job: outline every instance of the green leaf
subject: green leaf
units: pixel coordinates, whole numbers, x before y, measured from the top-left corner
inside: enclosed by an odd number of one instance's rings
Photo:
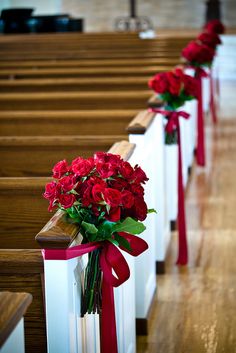
[[[97,234],[98,230],[96,226],[94,224],[88,223],[83,221],[81,224],[81,225],[86,231],[87,232],[91,234]]]
[[[97,237],[98,240],[103,240],[111,238],[113,231],[114,233],[114,228],[116,224],[116,223],[105,220],[105,221],[98,226],[98,230]]]
[[[143,223],[137,221],[130,217],[128,217],[122,222],[116,223],[114,227],[113,232],[126,232],[132,234],[139,234],[143,232],[146,228],[143,224]]]
[[[148,213],[147,211],[148,214],[152,213],[156,213],[157,215],[157,211],[154,209],[148,209]]]
[[[118,240],[117,242],[115,239],[111,238],[107,240],[109,241],[113,244],[117,246],[119,246]]]
[[[126,239],[118,234],[119,233],[115,233],[114,238],[115,236],[115,240],[118,242],[118,246],[119,245],[128,250],[128,251],[132,251],[130,244],[127,240],[128,239]]]

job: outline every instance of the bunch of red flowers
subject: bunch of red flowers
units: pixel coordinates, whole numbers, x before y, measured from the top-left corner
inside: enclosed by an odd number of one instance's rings
[[[185,74],[183,70],[177,67],[175,70],[158,74],[153,77],[149,82],[149,87],[155,91],[169,106],[175,109],[183,105],[185,101],[190,100],[196,97],[198,93],[197,88],[197,83],[195,78]]]
[[[70,165],[64,160],[57,163],[53,169],[53,176],[54,180],[46,185],[45,189],[44,196],[49,202],[49,211],[56,209],[61,209],[67,214],[68,222],[77,224],[79,231],[83,238],[81,244],[92,242],[110,242],[119,247],[127,251],[132,253],[131,245],[125,236],[127,232],[132,235],[139,234],[145,230],[145,226],[139,221],[143,221],[149,212],[156,212],[153,210],[148,210],[144,198],[144,185],[148,179],[144,171],[137,164],[134,168],[126,161],[122,160],[119,155],[114,155],[109,153],[97,152],[93,157],[85,159],[80,157],[75,158]],[[84,289],[82,293],[81,314],[90,313],[101,312],[101,287],[102,277],[100,263],[100,248],[88,253],[88,262],[85,271]]]
[[[182,51],[182,56],[193,66],[210,66],[214,58],[215,53],[214,49],[206,45],[196,41],[191,41]]]
[[[49,200],[49,210],[56,208],[64,209],[71,218],[77,219],[79,224],[84,218],[93,224],[97,224],[98,217],[100,223],[104,220],[115,222],[131,217],[137,220],[143,221],[147,215],[147,206],[144,200],[144,190],[143,185],[148,179],[143,170],[137,165],[133,168],[128,161],[123,161],[119,155],[115,155],[108,153],[98,152],[92,158],[84,159],[80,157],[74,159],[70,166],[65,159],[57,163],[53,169],[53,176],[54,180],[46,185],[44,197]]]
[[[208,31],[209,32],[213,32],[219,34],[223,34],[225,32],[225,28],[221,21],[220,21],[216,19],[210,21],[205,25],[204,29]]]
[[[217,45],[221,44],[221,40],[218,34],[214,32],[202,32],[197,38],[201,43],[209,47],[210,47],[215,50],[217,46]]]

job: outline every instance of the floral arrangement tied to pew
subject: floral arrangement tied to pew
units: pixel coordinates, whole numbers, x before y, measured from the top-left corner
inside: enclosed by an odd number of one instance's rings
[[[185,102],[194,99],[198,97],[198,91],[197,82],[195,78],[185,74],[181,68],[176,68],[175,70],[155,75],[149,82],[149,87],[153,89],[163,101],[163,109],[151,108],[151,111],[159,113],[167,120],[165,127],[165,142],[167,145],[178,144],[178,214],[179,248],[177,262],[180,265],[186,265],[188,261],[187,239],[186,230],[184,195],[182,168],[182,162],[181,139],[179,118],[182,117],[186,119],[189,119],[189,114],[184,111],[177,109],[184,105]]]
[[[82,243],[78,246],[82,253],[88,253],[88,261],[85,271],[84,289],[82,297],[81,310],[81,317],[87,313],[101,313],[101,342],[102,352],[117,352],[117,343],[114,337],[115,326],[113,288],[118,286],[128,279],[130,274],[128,265],[122,254],[118,249],[119,248],[134,256],[138,256],[149,247],[143,239],[136,236],[145,230],[144,221],[148,213],[156,212],[152,209],[148,209],[144,199],[144,185],[148,180],[146,173],[137,165],[133,168],[129,162],[122,160],[120,156],[109,153],[97,152],[93,157],[86,159],[78,157],[69,165],[66,160],[58,162],[53,169],[53,180],[45,186],[44,196],[49,202],[49,211],[60,209],[67,213],[68,221],[77,224],[79,231],[82,236]],[[116,276],[112,275],[114,270]]]
[[[165,144],[177,144],[177,130],[174,116],[177,114],[173,114],[179,107],[183,106],[185,102],[197,98],[198,93],[197,88],[197,83],[195,78],[185,74],[181,68],[177,68],[172,71],[165,72],[159,73],[152,78],[149,82],[149,87],[154,90],[155,94],[156,92],[163,102],[165,111],[166,111],[164,115],[167,120],[167,123],[165,129]],[[183,117],[188,118],[188,116],[179,112],[178,115]]]

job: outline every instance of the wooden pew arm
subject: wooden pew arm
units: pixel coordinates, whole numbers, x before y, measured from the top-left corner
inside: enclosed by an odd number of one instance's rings
[[[21,320],[32,301],[32,295],[27,293],[14,293],[6,291],[0,293],[0,314],[1,312],[0,319],[0,348],[10,335],[20,320]]]
[[[127,127],[126,130],[129,134],[143,134],[145,133],[152,122],[155,116],[155,113],[151,112],[147,111],[149,110],[145,110],[140,112],[136,115],[136,116],[130,123]]]
[[[148,101],[148,107],[151,108],[159,108],[163,106],[164,102],[159,98],[158,99],[156,95],[153,95]]]

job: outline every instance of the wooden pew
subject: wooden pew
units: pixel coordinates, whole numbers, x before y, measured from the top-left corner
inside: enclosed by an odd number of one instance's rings
[[[41,60],[39,61],[35,60],[19,61],[21,60],[13,61],[0,61],[0,68],[3,69],[35,68],[35,69],[42,68],[46,69],[53,68],[66,68],[99,67],[124,67],[131,66],[136,67],[161,65],[172,65],[174,66],[180,63],[180,59],[165,57],[167,58],[153,58],[141,59],[131,58],[122,59],[124,58],[116,59],[108,59],[104,58],[100,60],[89,59],[85,60],[81,59],[73,60],[74,59],[62,60]]]
[[[47,353],[46,344],[46,330],[44,308],[44,294],[42,286],[43,276],[43,260],[40,250],[10,250],[14,245],[9,242],[9,249],[5,250],[1,248],[0,253],[0,290],[4,291],[21,292],[26,290],[32,294],[33,300],[25,316],[25,343],[26,353]]]
[[[30,294],[21,292],[22,293],[14,293],[7,291],[2,291],[0,294],[0,348],[2,353],[12,352],[16,351],[24,353],[25,352],[24,339],[24,316],[26,312],[28,307],[32,301],[32,297]]]
[[[25,318],[26,349],[26,353],[47,353],[46,343],[46,332],[45,321],[44,300],[43,275],[44,272],[42,255],[40,250],[31,250],[33,249],[24,250],[29,244],[23,232],[21,238],[21,249],[15,250],[15,243],[9,240],[11,231],[4,233],[1,237],[1,243],[4,237],[9,249],[4,249],[0,250],[0,290],[6,290],[19,291],[26,290],[32,293],[34,299]],[[115,148],[111,149],[111,152],[120,154],[123,158],[127,158],[133,151],[134,145],[127,142],[121,144],[117,144]],[[60,240],[59,242],[60,246],[66,247],[70,244],[72,239],[67,236],[60,234],[59,236]],[[31,233],[31,241],[36,247],[36,243],[34,241],[35,233]],[[76,234],[72,232],[73,238]],[[18,216],[20,216],[20,212],[19,210]],[[28,203],[28,210],[30,207]]]
[[[80,92],[87,91],[119,91],[144,90],[148,89],[148,81],[150,77],[134,77],[96,77],[92,79],[88,77],[76,78],[42,78],[20,79],[6,79],[0,80],[0,92],[7,92],[11,93],[16,92],[22,93],[23,92],[58,92],[67,91],[65,92],[76,91]]]
[[[143,109],[146,105],[146,103],[150,96],[150,90],[146,90],[144,91],[123,91],[111,92],[107,91],[91,92],[72,92],[28,93],[2,93],[0,96],[0,103],[1,111],[12,110],[10,111],[25,110],[73,110],[116,109]]]
[[[80,155],[86,158],[91,155],[96,151],[107,151],[113,143],[118,141],[127,139],[127,135],[98,135],[100,136],[91,135],[87,136],[26,136],[0,137],[0,156],[1,160],[0,175],[2,177],[11,176],[9,177],[40,176],[47,176],[51,175],[51,167],[57,162],[63,159],[71,160]]]
[[[70,110],[66,111],[4,111],[0,112],[0,136],[42,136],[73,135],[77,134],[84,135],[90,135],[96,125],[96,134],[104,135],[111,134],[125,134],[125,128],[138,112],[138,110],[133,109],[121,110],[109,110],[105,110],[90,110],[74,111]]]
[[[150,66],[137,68],[133,67],[104,67],[68,68],[51,68],[47,69],[42,68],[36,69],[4,69],[0,70],[0,79],[15,78],[13,79],[28,78],[75,78],[90,77],[92,81],[95,77],[107,77],[112,76],[113,78],[118,77],[151,77],[158,72],[167,71],[172,70],[173,66],[172,64],[168,66],[167,65],[159,66]]]

